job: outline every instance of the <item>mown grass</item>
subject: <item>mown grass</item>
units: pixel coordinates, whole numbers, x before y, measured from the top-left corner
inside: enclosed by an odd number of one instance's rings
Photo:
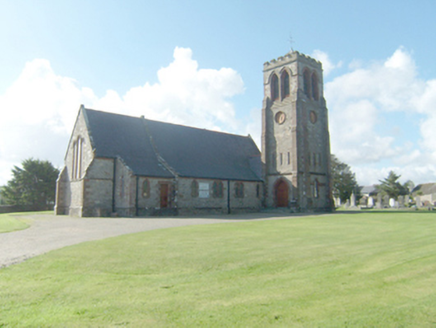
[[[430,327],[436,326],[436,215],[432,213],[389,213],[336,214],[329,216],[299,217],[283,220],[257,221],[188,227],[153,231],[86,243],[46,254],[17,265],[0,270],[0,327],[115,327],[120,326],[143,327]]]
[[[23,221],[18,219],[11,214],[0,214],[0,233],[9,232],[17,230],[27,229],[29,225]]]

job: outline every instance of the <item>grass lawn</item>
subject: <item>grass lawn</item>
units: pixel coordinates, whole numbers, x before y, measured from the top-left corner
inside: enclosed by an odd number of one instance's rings
[[[10,214],[0,214],[0,233],[8,232],[18,230],[26,229],[29,225],[26,223],[18,219],[12,213]]]
[[[374,213],[338,214],[327,216],[299,217],[288,219],[185,227],[152,231],[86,243],[52,252],[20,264],[0,270],[0,327],[268,327],[436,327],[436,213]]]

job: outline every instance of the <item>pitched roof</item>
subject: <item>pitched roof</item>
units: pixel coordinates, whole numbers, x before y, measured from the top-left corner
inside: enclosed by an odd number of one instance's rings
[[[154,121],[146,119],[97,111],[83,108],[93,144],[97,157],[121,157],[137,176],[173,177],[172,173],[165,168],[158,156],[164,160],[178,176],[184,177],[235,180],[257,181],[261,180],[260,152],[251,137],[241,136],[173,124]]]
[[[423,183],[425,184],[420,184],[415,187],[412,191],[412,193],[415,197],[419,191],[421,195],[422,192],[422,195],[435,194],[436,192],[436,183]]]

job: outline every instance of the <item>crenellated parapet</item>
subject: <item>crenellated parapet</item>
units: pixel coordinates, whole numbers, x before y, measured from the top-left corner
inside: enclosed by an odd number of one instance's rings
[[[296,61],[312,66],[322,66],[321,62],[320,62],[313,58],[307,55],[300,53],[297,51],[291,51],[286,54],[286,55],[278,57],[277,59],[273,59],[269,61],[264,63],[264,71],[268,71]]]

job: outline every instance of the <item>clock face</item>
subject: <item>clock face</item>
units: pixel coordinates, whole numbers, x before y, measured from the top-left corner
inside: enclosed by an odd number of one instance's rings
[[[283,124],[285,122],[286,118],[286,117],[285,113],[281,112],[279,112],[275,115],[275,119],[278,124]]]
[[[313,124],[316,123],[317,119],[317,116],[315,112],[313,111],[311,111],[310,114],[310,120]]]

